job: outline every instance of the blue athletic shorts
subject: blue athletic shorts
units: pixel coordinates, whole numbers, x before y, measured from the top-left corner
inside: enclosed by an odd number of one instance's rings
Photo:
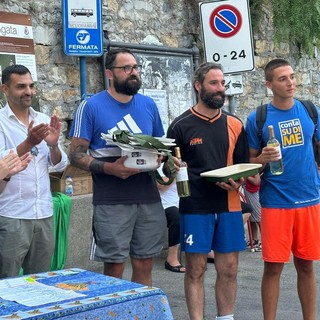
[[[244,229],[241,210],[238,212],[230,212],[215,214],[180,214],[180,220],[181,250],[186,252],[197,253],[208,253],[212,250],[223,253],[236,252],[245,250],[246,246],[245,241]]]

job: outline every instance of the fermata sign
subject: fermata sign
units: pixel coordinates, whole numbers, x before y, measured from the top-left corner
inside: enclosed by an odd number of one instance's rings
[[[200,2],[200,11],[206,61],[216,62],[221,64],[226,74],[237,73],[254,70],[254,64],[252,40],[252,34],[248,0],[224,0],[220,1]]]
[[[90,1],[84,0],[63,0],[64,34],[64,51],[67,55],[82,56],[101,56],[103,52],[102,25],[101,0],[94,0]]]

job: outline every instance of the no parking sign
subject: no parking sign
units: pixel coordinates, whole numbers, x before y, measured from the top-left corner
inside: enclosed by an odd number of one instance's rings
[[[200,2],[200,9],[204,46],[206,61],[210,61],[220,63],[223,67],[225,73],[229,74],[250,71],[254,70],[254,59],[252,41],[252,34],[248,0],[224,0],[220,1]]]

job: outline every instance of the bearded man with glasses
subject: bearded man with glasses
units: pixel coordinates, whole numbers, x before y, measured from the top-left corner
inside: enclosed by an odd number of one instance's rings
[[[124,162],[127,157],[121,157],[120,147],[107,145],[101,138],[101,133],[105,133],[119,129],[159,137],[163,136],[164,132],[158,110],[154,101],[150,98],[137,93],[141,86],[141,80],[139,75],[140,67],[133,53],[127,49],[115,49],[108,52],[105,63],[106,75],[110,84],[109,88],[89,98],[81,103],[75,114],[71,132],[72,139],[69,156],[72,164],[80,168],[91,172],[93,177],[93,242],[91,256],[94,260],[104,262],[104,275],[122,278],[126,260],[130,255],[132,267],[132,281],[152,286],[152,279],[151,274],[153,262],[153,258],[161,253],[166,225],[166,220],[155,181],[147,172],[143,172],[139,169],[131,169],[124,166]]]

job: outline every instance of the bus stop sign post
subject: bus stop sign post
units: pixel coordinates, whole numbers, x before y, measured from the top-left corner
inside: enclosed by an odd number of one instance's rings
[[[102,7],[101,0],[94,0],[90,1],[84,0],[63,0],[63,17],[64,39],[64,51],[66,55],[73,56],[80,56],[80,79],[81,99],[86,96],[86,56],[101,56],[103,53],[103,43],[102,20]]]

